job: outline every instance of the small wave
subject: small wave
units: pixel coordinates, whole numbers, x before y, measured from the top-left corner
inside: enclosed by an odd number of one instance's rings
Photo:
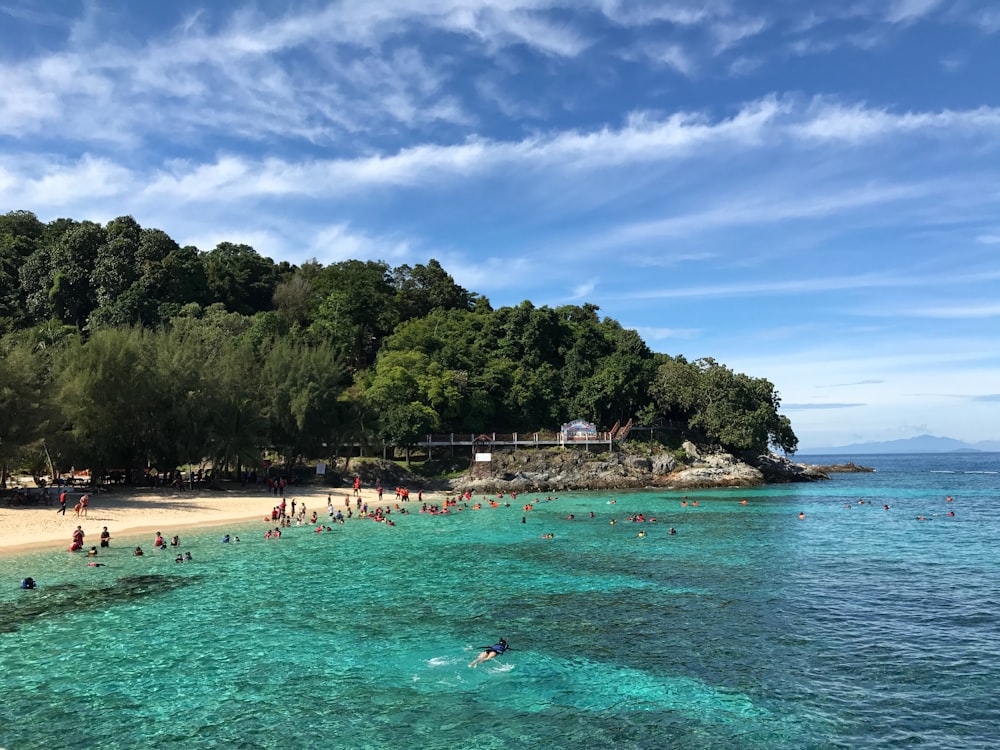
[[[975,474],[994,475],[1000,473],[1000,472],[993,470],[970,470],[963,473],[968,474]]]
[[[952,470],[930,470],[929,474],[930,473],[952,474],[956,474],[956,471]]]
[[[426,661],[429,666],[433,667],[446,666],[456,662],[455,658],[441,657],[434,657]]]

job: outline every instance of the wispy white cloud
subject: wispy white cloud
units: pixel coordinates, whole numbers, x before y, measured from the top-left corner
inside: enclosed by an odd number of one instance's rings
[[[6,2],[0,5],[0,14],[9,18],[35,25],[50,27],[66,28],[70,27],[70,20],[58,13],[30,1],[24,2]]]
[[[54,160],[41,158],[36,155],[22,155],[16,159],[0,159],[0,186],[0,197],[9,205],[76,207],[82,202],[109,197],[127,195],[135,189],[136,176],[132,170],[109,159],[87,155],[75,161]]]
[[[894,134],[917,133],[933,136],[950,136],[956,132],[979,133],[991,135],[1000,127],[1000,108],[985,106],[965,111],[943,110],[935,112],[911,112],[895,113],[883,108],[874,108],[859,104],[848,105],[816,98],[812,103],[809,113],[801,122],[789,125],[793,132],[803,138],[821,141],[846,141],[861,142]]]
[[[671,340],[680,340],[693,339],[697,337],[702,333],[701,329],[695,328],[637,326],[635,329],[644,340],[651,343],[661,342]]]
[[[617,227],[594,239],[594,244],[604,246],[630,245],[656,239],[691,236],[700,233],[735,227],[759,226],[797,220],[825,218],[856,210],[902,203],[937,194],[941,187],[930,183],[905,185],[854,185],[832,192],[822,193],[762,195],[751,197],[726,197],[708,208],[656,220],[635,222]]]
[[[386,2],[368,4],[340,3],[317,10],[299,10],[274,18],[243,6],[213,28],[199,15],[190,16],[167,34],[143,40],[118,40],[108,33],[97,4],[87,4],[91,11],[74,21],[66,48],[0,67],[0,133],[18,137],[42,132],[86,141],[96,137],[128,144],[159,135],[174,140],[206,128],[251,139],[295,136],[314,143],[335,142],[347,132],[390,130],[393,123],[412,128],[440,122],[467,124],[471,119],[463,103],[448,90],[458,60],[439,56],[430,64],[426,52],[406,43],[415,32],[435,29],[477,41],[484,57],[517,43],[545,55],[576,56],[590,44],[581,32],[547,12],[560,3],[511,0],[500,4],[471,0],[436,0],[428,3]]]
[[[967,64],[968,61],[966,56],[961,54],[954,54],[942,58],[940,62],[942,69],[950,73],[955,73],[961,70],[962,67]]]
[[[545,173],[546,180],[572,180],[583,172],[700,158],[724,159],[735,154],[767,156],[815,143],[840,144],[845,148],[858,148],[897,136],[891,147],[900,147],[899,137],[946,139],[960,132],[992,144],[1000,133],[1000,109],[988,107],[962,111],[892,113],[886,110],[814,101],[803,105],[791,99],[770,96],[746,104],[730,118],[714,119],[697,112],[682,112],[659,118],[643,113],[632,115],[622,127],[534,135],[518,141],[471,139],[457,144],[417,144],[392,153],[378,153],[354,158],[293,160],[274,157],[257,159],[235,154],[220,154],[213,162],[174,160],[146,169],[87,154],[76,161],[36,154],[10,154],[0,159],[7,187],[1,196],[9,203],[32,201],[31,205],[62,207],[89,196],[118,194],[135,200],[228,203],[270,196],[340,196],[360,190],[419,186],[440,189],[450,181],[520,169],[526,175]],[[655,237],[680,236],[712,227],[758,225],[787,220],[833,215],[862,207],[891,204],[923,197],[943,185],[933,181],[917,183],[849,185],[840,190],[781,197],[738,197],[714,207],[622,227],[603,237],[605,243],[613,244]],[[990,235],[980,235],[979,243],[988,243]]]
[[[944,283],[955,285],[990,282],[1000,278],[1000,269],[984,272],[958,271],[947,274],[930,272],[909,274],[898,272],[887,274],[878,271],[849,275],[822,275],[789,279],[760,278],[747,281],[678,286],[655,289],[638,290],[626,293],[622,297],[629,300],[706,298],[787,295],[798,295],[846,290],[934,288]],[[916,307],[904,310],[874,307],[866,310],[854,307],[850,310],[855,314],[894,317],[899,315],[946,318],[980,318],[1000,316],[1000,304],[984,303],[980,305],[945,307]]]
[[[573,288],[571,296],[574,299],[583,299],[589,297],[597,287],[597,281],[592,279],[578,285]]]
[[[880,384],[885,381],[874,379],[868,379],[847,383],[838,383],[819,385],[818,388],[840,388],[857,386],[862,385],[871,385]]]
[[[207,13],[190,14],[164,33],[143,39],[114,36],[99,4],[87,4],[88,11],[73,21],[65,48],[0,66],[0,133],[16,138],[40,134],[82,142],[107,141],[133,149],[144,144],[178,143],[207,131],[257,142],[296,137],[307,143],[359,151],[370,148],[367,138],[357,142],[358,135],[394,135],[405,130],[428,134],[441,125],[459,128],[468,136],[478,124],[473,105],[460,91],[468,57],[489,62],[514,46],[560,60],[577,58],[595,45],[593,15],[636,34],[660,24],[699,31],[714,47],[705,56],[694,49],[692,36],[656,42],[634,38],[649,58],[691,77],[715,56],[782,23],[785,27],[802,17],[750,15],[731,2],[641,2],[546,0],[431,0],[417,4],[403,0],[386,0],[376,3],[340,3],[289,10],[272,16],[248,6],[210,18]],[[901,24],[935,11],[937,0],[895,0],[885,15]],[[441,33],[466,41],[463,56],[443,55],[426,46],[426,33]],[[745,75],[763,62],[760,55],[723,60],[730,74]],[[825,8],[822,15],[812,11],[810,29],[860,11]],[[815,52],[843,42],[835,38],[792,41]],[[988,28],[992,14],[977,15],[979,26]]]
[[[911,23],[935,11],[941,4],[942,0],[893,0],[887,9],[885,16],[885,20],[890,23]]]
[[[767,28],[769,24],[766,18],[758,16],[724,21],[714,24],[711,28],[711,33],[715,41],[715,49],[717,53],[734,47],[744,40],[759,34]]]
[[[978,9],[973,18],[973,23],[985,33],[992,34],[1000,31],[1000,9],[994,8]]]
[[[644,51],[647,58],[654,63],[666,66],[685,76],[692,77],[697,67],[695,61],[682,45],[674,43],[668,44],[647,45]]]
[[[290,248],[286,237],[273,230],[257,228],[253,229],[237,226],[215,227],[201,233],[188,233],[178,237],[179,244],[193,246],[204,252],[210,251],[221,243],[244,244],[254,248],[262,256],[278,259],[286,258]]]
[[[706,251],[672,250],[670,251],[662,251],[654,255],[635,254],[628,257],[627,261],[632,265],[645,268],[669,268],[688,263],[702,263],[718,256],[716,251]]]
[[[326,264],[352,259],[383,260],[397,264],[403,263],[412,258],[413,248],[409,240],[404,238],[378,237],[354,230],[346,224],[337,224],[322,228],[314,233],[306,246],[306,255]]]
[[[984,319],[1000,317],[1000,303],[989,301],[979,303],[970,303],[951,305],[941,305],[921,306],[912,308],[905,313],[912,317],[946,319]]]
[[[813,403],[781,403],[781,411],[827,410],[838,409],[847,409],[865,406],[863,402],[847,403],[824,403],[817,402]]]
[[[657,23],[665,23],[681,26],[695,26],[706,22],[721,14],[726,14],[729,9],[728,4],[713,1],[695,2],[662,2],[658,0],[601,0],[599,4],[603,13],[617,23],[630,26],[645,26]]]
[[[742,55],[732,60],[728,67],[728,72],[730,76],[741,77],[753,74],[763,66],[765,62],[763,58],[759,56],[750,56]]]
[[[470,290],[481,290],[490,289],[510,295],[517,295],[517,301],[528,298],[526,288],[528,279],[545,278],[547,274],[544,260],[517,255],[511,255],[502,257],[493,255],[483,256],[477,253],[461,254],[453,250],[436,254],[440,261],[459,284]]]
[[[943,377],[954,386],[951,393],[975,395],[994,393],[1000,369],[983,346],[990,343],[975,337],[925,336],[919,331],[893,332],[880,339],[866,338],[862,347],[857,340],[803,340],[800,345],[781,353],[770,351],[715,351],[714,355],[738,371],[771,379],[782,398],[782,411],[794,409],[793,424],[803,447],[838,445],[850,442],[885,440],[923,432],[985,440],[995,435],[985,410],[996,406],[991,401],[958,405],[953,396],[928,396],[939,392]],[[859,404],[848,412],[849,420],[836,421],[839,409],[801,408],[805,404]],[[821,389],[836,384],[838,401],[829,400]],[[859,380],[859,372],[871,377]]]

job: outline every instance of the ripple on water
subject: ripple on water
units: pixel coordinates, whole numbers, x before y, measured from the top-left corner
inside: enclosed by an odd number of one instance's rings
[[[614,506],[599,494],[567,496],[538,508],[523,526],[516,508],[444,517],[402,516],[396,529],[356,521],[323,536],[295,527],[276,543],[264,543],[257,531],[239,530],[245,542],[222,546],[216,533],[184,534],[197,562],[180,566],[156,554],[135,560],[116,548],[103,558],[108,567],[86,570],[78,557],[61,554],[20,558],[0,601],[18,630],[0,634],[5,720],[0,728],[0,747],[169,747],[534,748],[767,748],[873,747],[992,748],[1000,718],[1000,644],[995,637],[1000,599],[997,494],[987,475],[921,475],[920,483],[899,484],[899,472],[845,476],[821,485],[706,494],[697,509],[683,509],[669,493],[620,493]],[[473,671],[466,666],[481,645],[509,637],[513,651]],[[957,518],[918,524],[912,515],[940,513],[946,488],[956,492]],[[660,518],[637,540],[638,525],[611,521],[642,510]],[[44,584],[35,592],[12,591],[26,569]],[[138,575],[160,576],[128,590],[117,579]],[[861,496],[872,505],[842,507]]]

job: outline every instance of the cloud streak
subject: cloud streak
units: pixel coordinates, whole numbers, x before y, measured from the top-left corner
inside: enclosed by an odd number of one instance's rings
[[[458,144],[441,145],[425,143],[391,153],[336,159],[291,160],[280,158],[253,159],[237,154],[220,155],[214,162],[167,161],[153,175],[117,164],[113,160],[86,155],[75,163],[49,162],[46,177],[36,177],[39,155],[3,159],[0,164],[14,192],[44,201],[46,193],[71,199],[68,183],[84,172],[91,178],[110,172],[130,193],[132,184],[144,183],[143,195],[153,200],[240,200],[250,197],[318,194],[334,196],[359,189],[434,184],[440,180],[466,178],[514,168],[538,171],[544,168],[572,173],[702,157],[706,149],[729,149],[736,153],[765,153],[778,148],[793,149],[819,139],[856,146],[885,139],[903,132],[919,137],[936,138],[959,129],[992,143],[1000,139],[1000,109],[984,108],[960,112],[891,115],[880,109],[797,107],[792,101],[770,96],[747,104],[731,117],[713,120],[701,113],[681,112],[661,119],[637,113],[623,127],[587,131],[571,130],[510,141],[474,138]],[[794,200],[766,207],[753,199],[687,216],[642,223],[616,231],[620,236],[606,238],[610,242],[687,233],[698,226],[738,225],[827,215],[866,205],[891,203],[914,198],[936,188],[931,182],[924,185],[873,185],[840,194]],[[89,180],[76,180],[81,194],[92,192]],[[62,180],[52,192],[50,183]]]
[[[971,438],[1000,422],[996,401],[933,397],[945,377],[954,394],[992,394],[1000,377],[995,285],[1000,276],[996,206],[1000,190],[1000,111],[987,49],[1000,29],[997,13],[981,3],[928,0],[786,3],[727,0],[453,0],[302,3],[280,2],[187,4],[87,3],[77,17],[58,13],[79,4],[0,0],[0,201],[50,220],[60,216],[105,221],[124,213],[205,250],[222,241],[246,242],[273,259],[330,263],[349,257],[413,264],[436,257],[458,282],[500,304],[589,302],[637,331],[653,347],[693,358],[710,356],[740,371],[771,378],[796,413],[796,432],[882,435],[919,424]]]

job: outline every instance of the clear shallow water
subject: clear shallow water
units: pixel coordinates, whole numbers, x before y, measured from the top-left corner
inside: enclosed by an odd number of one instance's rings
[[[181,534],[196,562],[176,565],[170,552],[133,559],[124,545],[99,558],[107,567],[88,568],[86,558],[57,552],[0,560],[0,660],[0,748],[179,748],[853,748],[858,747],[993,748],[1000,723],[1000,554],[997,550],[1000,454],[865,457],[878,474],[837,475],[828,483],[685,494],[700,506],[681,507],[682,492],[574,493],[522,514],[523,495],[510,507],[439,516],[396,516],[396,528],[354,520],[326,535],[292,527],[278,542],[262,540],[263,525],[236,529],[244,541],[222,546],[220,531]],[[512,652],[473,670],[466,663],[500,635],[511,640]],[[622,519],[637,511],[658,517],[657,524],[634,524]],[[16,588],[26,574],[42,585],[31,593]]]

